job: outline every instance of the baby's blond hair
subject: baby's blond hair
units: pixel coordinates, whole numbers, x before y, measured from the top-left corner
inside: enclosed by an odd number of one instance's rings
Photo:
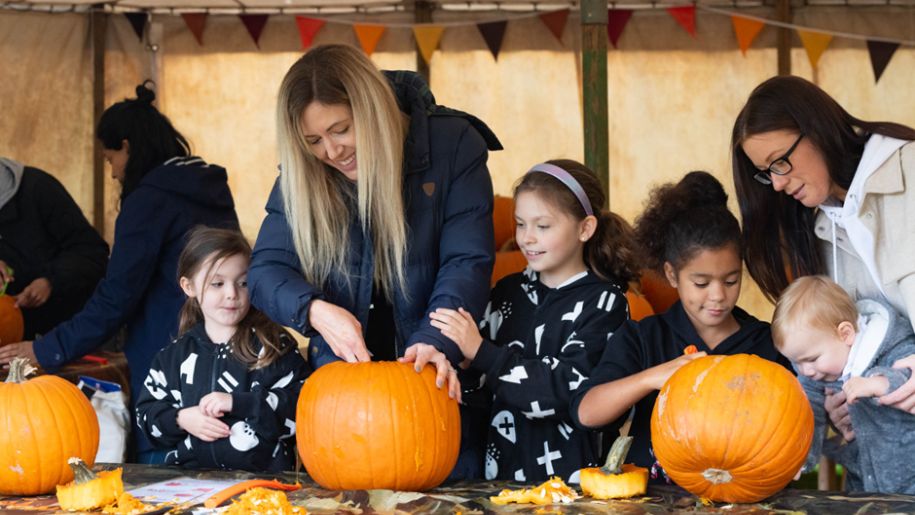
[[[776,305],[771,326],[773,341],[777,348],[781,349],[788,333],[802,325],[810,326],[825,331],[836,331],[839,324],[844,321],[850,322],[857,331],[858,312],[854,302],[844,289],[827,277],[822,275],[800,277],[790,284],[780,296]]]

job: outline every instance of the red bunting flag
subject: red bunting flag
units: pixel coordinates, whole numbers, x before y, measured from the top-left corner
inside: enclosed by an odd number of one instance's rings
[[[879,81],[890,60],[901,44],[897,42],[874,41],[868,40],[867,43],[868,50],[875,78],[875,84]]]
[[[568,9],[542,14],[539,17],[541,20],[561,44],[562,38],[569,13],[569,9]]]
[[[269,16],[265,14],[246,15],[242,13],[239,17],[258,48],[259,48],[259,39]]]
[[[298,28],[302,45],[302,49],[306,50],[311,47],[314,38],[317,32],[324,26],[325,22],[322,20],[304,17],[305,16],[296,16],[296,21]]]
[[[202,13],[182,13],[181,15],[190,31],[191,31],[200,46],[204,45],[202,39],[206,21],[208,14],[204,12]]]
[[[490,22],[477,24],[477,27],[493,56],[495,60],[497,60],[507,26],[507,21],[497,21],[495,22]]]
[[[694,5],[689,6],[671,7],[666,9],[667,11],[675,20],[679,24],[694,38],[696,38],[695,15],[696,9]]]
[[[625,27],[633,14],[633,10],[623,9],[610,9],[608,12],[608,21],[607,30],[609,39],[614,48],[618,48],[618,41]]]

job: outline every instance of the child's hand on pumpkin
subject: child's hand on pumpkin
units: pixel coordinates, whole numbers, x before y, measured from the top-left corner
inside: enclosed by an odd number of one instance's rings
[[[177,417],[177,422],[179,426],[190,434],[206,442],[210,442],[230,436],[230,427],[217,418],[204,414],[198,405],[179,410]]]
[[[468,312],[462,308],[455,310],[444,308],[440,308],[430,314],[430,324],[440,330],[442,334],[456,343],[466,359],[473,360],[481,346],[482,338],[476,323]]]
[[[647,370],[649,381],[649,386],[655,390],[660,390],[670,377],[680,368],[689,362],[707,355],[706,351],[701,351],[688,354],[686,354],[674,359],[651,368]]]
[[[220,392],[211,392],[200,399],[198,406],[205,415],[212,417],[220,418],[227,413],[231,412],[233,403],[231,394]]]
[[[851,377],[844,383],[843,387],[848,403],[852,404],[858,399],[878,396],[886,393],[889,387],[889,382],[887,378],[882,376],[859,377]]]

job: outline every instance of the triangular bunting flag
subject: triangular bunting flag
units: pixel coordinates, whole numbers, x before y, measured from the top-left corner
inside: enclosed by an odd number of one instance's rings
[[[507,26],[507,21],[498,21],[494,22],[490,22],[477,24],[477,27],[493,56],[497,60],[501,48],[502,42]]]
[[[259,14],[249,15],[243,14],[238,16],[259,49],[259,39],[264,27],[267,22],[269,15],[263,14]]]
[[[741,52],[745,56],[747,50],[764,26],[764,22],[734,15],[732,15],[731,19]]]
[[[623,9],[610,9],[608,12],[608,21],[607,30],[610,41],[614,48],[617,48],[618,41],[625,27],[633,13],[633,10]]]
[[[675,20],[679,24],[694,38],[696,38],[695,15],[696,9],[694,5],[689,6],[671,7],[666,9],[667,11]]]
[[[417,45],[424,60],[427,64],[431,62],[431,58],[433,53],[437,48],[445,28],[438,26],[420,25],[422,26],[414,26],[413,30]]]
[[[298,28],[302,45],[302,49],[306,50],[311,47],[314,37],[319,30],[324,26],[325,22],[322,20],[304,17],[305,16],[296,16],[296,21]]]
[[[569,13],[569,9],[565,9],[563,10],[542,14],[539,17],[541,20],[555,37],[561,42]]]
[[[144,30],[148,20],[148,13],[144,12],[126,12],[125,15],[132,27],[139,40],[142,42],[143,38]]]
[[[819,60],[821,56],[830,43],[833,37],[832,35],[820,32],[805,31],[798,29],[797,32],[805,48],[812,67],[816,68]]]
[[[182,13],[181,15],[189,29],[197,40],[198,44],[202,46],[203,42],[202,38],[205,25],[208,14],[206,13]]]
[[[893,55],[900,45],[900,43],[896,42],[874,41],[868,40],[867,45],[875,78],[875,83],[879,82],[879,80]]]
[[[362,48],[366,54],[370,56],[374,52],[379,41],[385,31],[385,27],[381,25],[376,25],[354,24],[353,27]]]

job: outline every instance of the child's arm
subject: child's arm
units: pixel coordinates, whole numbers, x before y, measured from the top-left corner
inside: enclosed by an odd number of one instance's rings
[[[244,418],[257,435],[269,440],[278,440],[283,437],[289,437],[295,435],[295,414],[298,395],[306,378],[310,373],[310,369],[292,340],[284,340],[289,349],[273,363],[263,368],[254,370],[251,375],[253,385],[249,391],[236,391],[232,393],[231,414]]]
[[[578,418],[581,424],[587,427],[596,428],[602,427],[616,420],[635,404],[652,392],[659,390],[674,372],[690,361],[707,355],[704,351],[684,355],[664,363],[624,377],[597,385],[587,391],[578,407]]]
[[[143,386],[138,393],[136,408],[137,425],[156,446],[166,448],[175,448],[180,441],[187,437],[187,432],[178,425],[178,411],[183,408],[179,385],[180,378],[175,373],[178,367],[170,366],[171,361],[167,357],[171,347],[166,347],[155,356],[151,365]]]
[[[599,310],[580,315],[572,335],[564,342],[558,355],[525,359],[515,346],[499,346],[481,337],[473,322],[466,313],[440,310],[433,319],[445,335],[453,339],[471,361],[471,367],[486,374],[486,382],[496,397],[531,418],[541,418],[566,420],[570,417],[568,408],[573,393],[587,378],[607,343],[608,335],[628,318],[624,295],[619,295],[615,304],[609,311]],[[524,346],[537,346],[538,341],[524,342]]]
[[[842,388],[846,395],[847,403],[852,404],[860,398],[871,398],[888,393],[890,385],[890,381],[885,377],[881,375],[873,375],[866,377],[851,377],[844,383]]]
[[[803,375],[798,375],[798,379],[807,397],[814,416],[814,432],[812,442],[804,465],[801,470],[803,472],[809,472],[819,463],[824,441],[826,436],[826,429],[829,421],[825,406],[826,395],[822,384],[814,381]]]

